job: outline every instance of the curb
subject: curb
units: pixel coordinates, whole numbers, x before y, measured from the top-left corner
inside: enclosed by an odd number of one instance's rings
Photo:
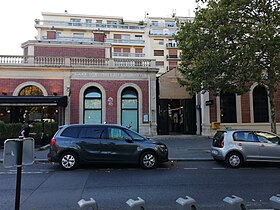
[[[169,161],[183,161],[181,162],[186,161],[213,161],[213,159],[211,158],[169,158]],[[41,162],[49,162],[48,159],[38,159],[34,158],[34,163],[36,162],[40,163]],[[0,163],[3,163],[3,159],[0,159]]]

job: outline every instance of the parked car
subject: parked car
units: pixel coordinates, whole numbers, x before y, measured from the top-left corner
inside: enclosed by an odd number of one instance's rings
[[[80,124],[65,125],[60,127],[50,142],[50,151],[48,154],[48,160],[51,162],[55,162],[60,164],[63,169],[73,169],[77,167],[81,164],[98,162],[119,163],[135,163],[146,169],[155,168],[160,163],[168,161],[168,149],[166,145],[162,143],[153,141],[140,135],[133,131],[122,126],[105,124],[98,125]]]
[[[240,167],[244,162],[255,161],[280,162],[280,137],[273,133],[265,131],[257,130],[225,130],[223,131],[217,131],[213,138],[211,154],[214,159],[218,161],[226,161],[227,165],[233,168]]]

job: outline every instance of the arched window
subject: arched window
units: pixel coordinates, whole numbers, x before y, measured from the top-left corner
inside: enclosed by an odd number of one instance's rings
[[[101,92],[98,88],[94,87],[91,87],[87,89],[84,94],[84,123],[102,124],[102,96]]]
[[[137,91],[133,88],[126,88],[122,91],[121,98],[121,121],[122,125],[128,127],[133,130],[137,132],[138,132],[138,96]]]
[[[268,105],[268,98],[266,88],[263,86],[259,85],[255,87],[253,91],[253,104],[254,118],[254,122],[269,122]]]
[[[236,98],[235,94],[223,93],[220,96],[220,100],[221,118],[221,122],[224,123],[235,123],[237,122],[236,111]]]
[[[26,86],[20,90],[19,95],[20,96],[43,96],[43,93],[41,89],[36,86],[32,85],[28,85],[30,86]]]

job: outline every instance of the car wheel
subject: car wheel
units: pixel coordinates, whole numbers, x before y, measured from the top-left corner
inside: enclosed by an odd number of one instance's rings
[[[243,161],[241,154],[234,152],[235,153],[231,153],[227,155],[226,161],[227,165],[233,168],[236,168],[241,166]]]
[[[154,152],[148,151],[149,152],[145,152],[141,155],[140,160],[140,164],[142,168],[147,169],[151,169],[156,167],[157,165],[157,158]]]
[[[64,169],[69,170],[75,169],[78,165],[78,158],[76,154],[72,152],[66,152],[62,154],[59,161],[60,166]]]

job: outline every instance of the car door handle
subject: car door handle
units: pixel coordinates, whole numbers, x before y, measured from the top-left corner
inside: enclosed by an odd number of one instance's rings
[[[238,143],[239,146],[242,146],[242,143]]]

